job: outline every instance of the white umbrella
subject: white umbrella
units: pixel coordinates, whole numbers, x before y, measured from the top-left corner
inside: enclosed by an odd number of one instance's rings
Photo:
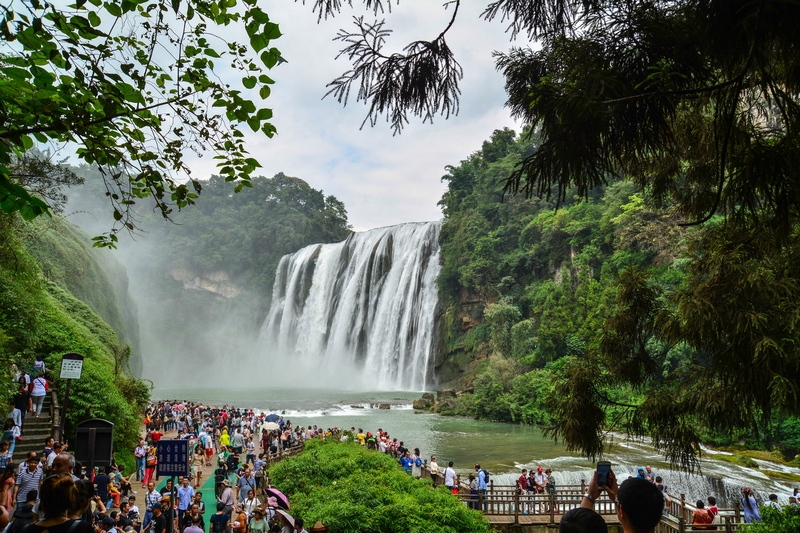
[[[280,428],[279,424],[272,422],[265,422],[261,427],[262,430],[266,430],[270,431],[271,430],[275,430]]]
[[[275,511],[284,517],[291,525],[293,528],[295,524],[295,521],[293,517],[282,509],[278,509]]]

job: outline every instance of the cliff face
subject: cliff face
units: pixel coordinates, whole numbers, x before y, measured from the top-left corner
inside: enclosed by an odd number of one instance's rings
[[[231,281],[229,273],[223,270],[206,273],[199,273],[185,266],[174,266],[170,272],[172,277],[177,281],[182,281],[184,290],[193,290],[206,291],[223,298],[234,298],[243,292],[243,288]]]

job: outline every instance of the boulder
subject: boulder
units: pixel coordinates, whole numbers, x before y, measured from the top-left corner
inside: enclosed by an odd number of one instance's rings
[[[424,395],[421,399],[414,400],[413,404],[413,408],[416,409],[425,410],[429,409],[433,406],[434,402],[433,395],[428,393],[429,398]]]
[[[383,410],[387,410],[390,409],[390,404],[388,403],[383,403],[379,404],[379,409]]]
[[[437,392],[437,400],[441,402],[441,401],[452,398],[456,398],[456,391],[453,389],[443,389],[438,391]]]
[[[423,393],[422,398],[423,399],[433,402],[435,401],[435,397],[433,393],[427,392],[425,393]]]

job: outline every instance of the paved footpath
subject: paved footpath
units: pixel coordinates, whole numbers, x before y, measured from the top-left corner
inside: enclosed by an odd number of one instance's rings
[[[203,517],[208,531],[210,517],[216,512],[217,501],[214,492],[215,486],[213,473],[216,468],[216,462],[217,460],[216,455],[212,457],[212,466],[203,466],[203,476],[201,479],[201,487],[194,490],[202,492],[202,499],[206,507],[206,511]],[[144,500],[144,491],[141,487],[141,483],[136,481],[132,481],[137,501],[137,505],[142,509],[140,500]],[[177,431],[172,430],[165,433],[162,439],[167,440],[178,439]],[[166,480],[170,478],[162,476],[160,479],[156,480],[156,490],[159,490],[166,485]],[[193,486],[193,479],[191,485]]]

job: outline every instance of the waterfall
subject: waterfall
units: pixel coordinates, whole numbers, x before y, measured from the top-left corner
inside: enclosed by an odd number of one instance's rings
[[[351,234],[344,242],[308,246],[281,259],[276,271],[272,302],[259,336],[259,357],[264,357],[284,375],[310,383],[337,388],[342,386],[365,387],[369,390],[424,390],[433,380],[432,372],[437,334],[437,292],[436,279],[440,270],[439,232],[441,221],[424,223],[410,223]]]

